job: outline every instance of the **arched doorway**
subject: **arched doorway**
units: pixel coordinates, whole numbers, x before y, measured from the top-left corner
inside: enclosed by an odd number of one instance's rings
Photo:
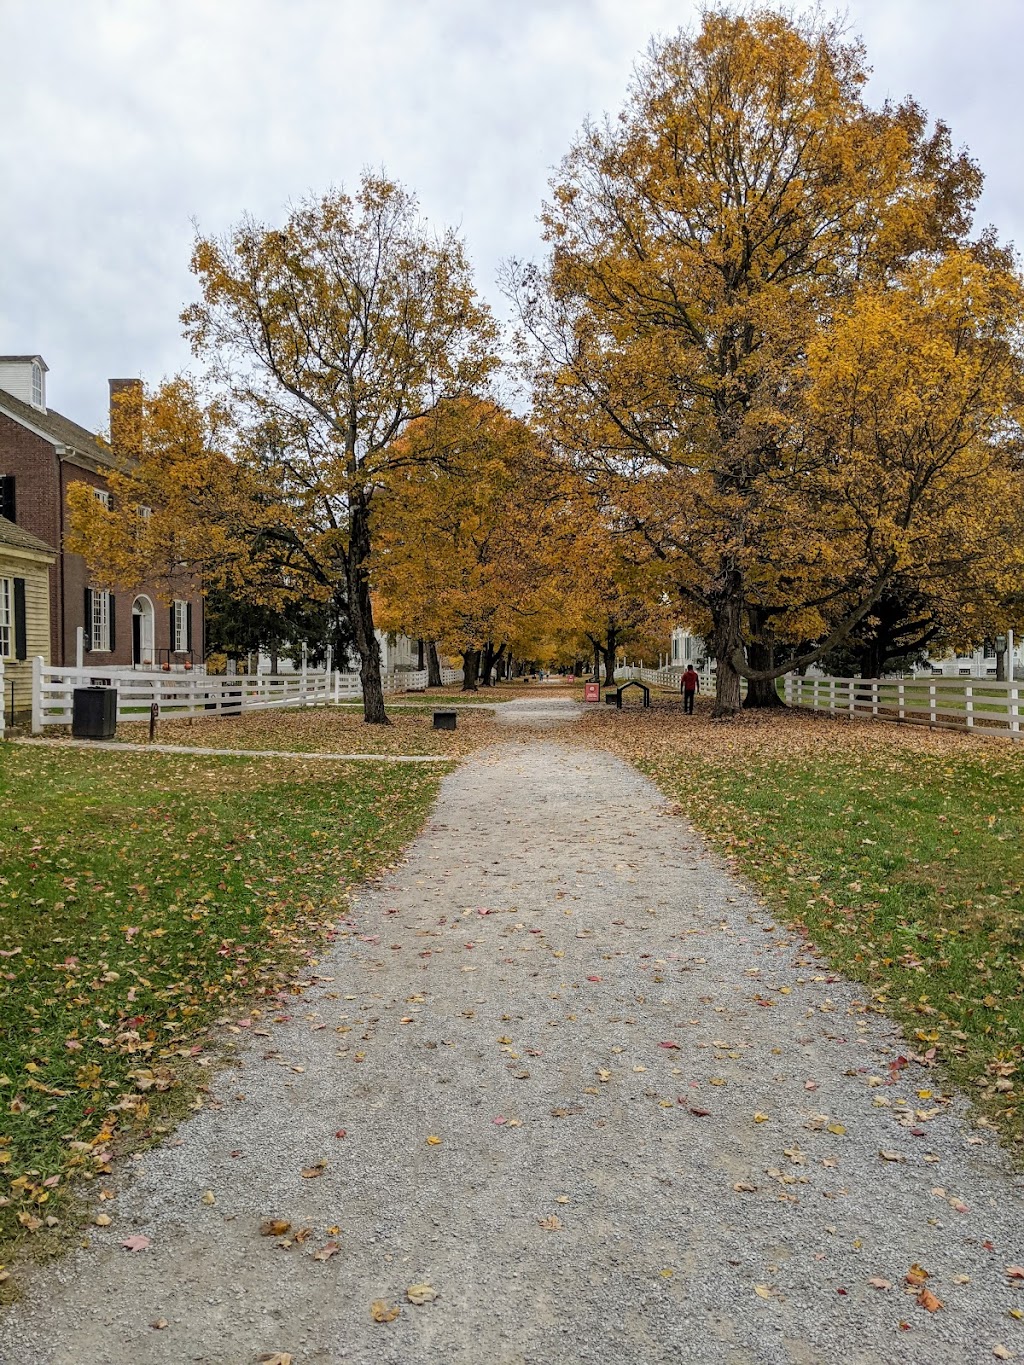
[[[140,595],[135,600],[132,607],[132,633],[133,665],[137,667],[155,667],[154,610],[152,602],[146,595]]]

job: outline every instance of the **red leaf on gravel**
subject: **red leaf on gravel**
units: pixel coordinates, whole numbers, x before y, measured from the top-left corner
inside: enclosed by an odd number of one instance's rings
[[[151,1240],[147,1237],[140,1234],[136,1234],[125,1239],[120,1245],[131,1252],[143,1251],[151,1246]]]
[[[1024,1280],[1024,1266],[1012,1265],[1005,1268],[1005,1273],[1008,1278],[1018,1280]]]
[[[668,1049],[681,1050],[681,1046],[679,1043],[672,1041],[663,1041],[658,1044],[661,1048]]]
[[[347,1129],[341,1128],[335,1131],[334,1136],[338,1139],[344,1139],[347,1135]]]
[[[598,983],[602,981],[602,977],[599,975],[589,975],[586,979],[590,982]]]

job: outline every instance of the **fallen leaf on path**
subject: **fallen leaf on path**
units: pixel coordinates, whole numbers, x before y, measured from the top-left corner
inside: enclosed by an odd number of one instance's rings
[[[277,1352],[275,1353],[265,1353],[256,1358],[261,1365],[292,1365],[293,1361],[292,1354],[285,1352]]]
[[[389,1305],[386,1300],[376,1300],[371,1303],[370,1312],[373,1321],[377,1323],[388,1323],[394,1321],[400,1314],[400,1307],[396,1305]]]
[[[917,1302],[929,1312],[934,1313],[943,1307],[942,1301],[938,1299],[934,1293],[926,1287],[922,1287],[917,1297]]]
[[[770,1299],[772,1295],[772,1292],[768,1285],[760,1284],[754,1286],[754,1291],[757,1296],[763,1299]]]
[[[150,1323],[151,1328],[155,1330],[162,1330],[167,1328],[169,1324],[168,1320],[164,1318],[158,1318]]]
[[[420,1306],[432,1301],[437,1297],[437,1291],[431,1286],[424,1283],[410,1285],[406,1291],[406,1299],[414,1305]]]
[[[442,1139],[436,1135],[429,1135],[426,1139],[427,1145],[436,1146],[441,1145]]]
[[[132,1252],[143,1251],[151,1246],[151,1240],[147,1237],[141,1234],[137,1234],[129,1237],[121,1243],[122,1247]]]
[[[552,1214],[544,1218],[537,1220],[539,1225],[542,1229],[552,1231],[557,1230],[561,1230],[563,1226],[557,1215]]]
[[[930,1277],[930,1273],[917,1263],[913,1263],[905,1278],[907,1285],[911,1287],[918,1287],[923,1285],[926,1280]]]
[[[756,1192],[757,1186],[751,1182],[747,1181],[739,1181],[734,1183],[732,1187],[735,1192]]]
[[[282,1236],[289,1231],[291,1226],[290,1221],[278,1219],[267,1219],[262,1221],[259,1227],[259,1232],[261,1236],[272,1237]]]
[[[1011,1360],[1013,1357],[1008,1348],[1001,1344],[998,1344],[992,1348],[992,1355],[1001,1360]]]
[[[867,1283],[872,1287],[879,1290],[888,1290],[892,1288],[891,1282],[881,1277],[873,1277],[868,1279]]]
[[[340,1251],[340,1246],[335,1242],[332,1241],[327,1243],[321,1248],[314,1252],[312,1259],[319,1262],[325,1262]]]
[[[884,1160],[888,1162],[898,1163],[902,1163],[906,1161],[906,1156],[897,1151],[889,1149],[880,1149],[879,1156]]]
[[[334,1137],[338,1139],[344,1139],[347,1135],[347,1129],[341,1128],[335,1131]]]
[[[1005,1268],[1005,1273],[1008,1278],[1016,1280],[1024,1280],[1024,1266],[1012,1265]]]
[[[769,1120],[769,1115],[759,1111],[754,1113],[753,1120],[756,1123],[760,1124]]]
[[[112,1219],[109,1215],[101,1213],[97,1215],[93,1222],[98,1226],[103,1227],[111,1225]]]
[[[672,1041],[662,1041],[657,1045],[662,1048],[673,1050],[681,1050],[681,1046],[679,1043]]]
[[[206,1190],[201,1197],[201,1201],[204,1205],[211,1206],[216,1204],[216,1198],[212,1191]]]
[[[328,1163],[322,1159],[320,1162],[302,1169],[301,1174],[303,1178],[310,1179],[317,1178],[322,1175],[327,1168]]]
[[[845,1135],[847,1130],[846,1130],[845,1126],[839,1123],[836,1123],[827,1125],[827,1131],[835,1135]]]

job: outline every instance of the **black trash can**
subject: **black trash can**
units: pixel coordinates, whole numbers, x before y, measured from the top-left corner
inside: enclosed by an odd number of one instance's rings
[[[72,735],[77,738],[108,739],[115,735],[117,712],[117,692],[115,688],[95,686],[73,689]]]
[[[443,730],[455,730],[457,721],[457,712],[453,710],[435,710],[433,713],[433,728]]]

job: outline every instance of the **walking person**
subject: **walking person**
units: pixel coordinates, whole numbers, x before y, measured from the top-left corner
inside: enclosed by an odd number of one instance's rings
[[[681,686],[684,702],[684,714],[692,714],[694,709],[694,699],[700,684],[699,675],[690,663],[682,676]]]

